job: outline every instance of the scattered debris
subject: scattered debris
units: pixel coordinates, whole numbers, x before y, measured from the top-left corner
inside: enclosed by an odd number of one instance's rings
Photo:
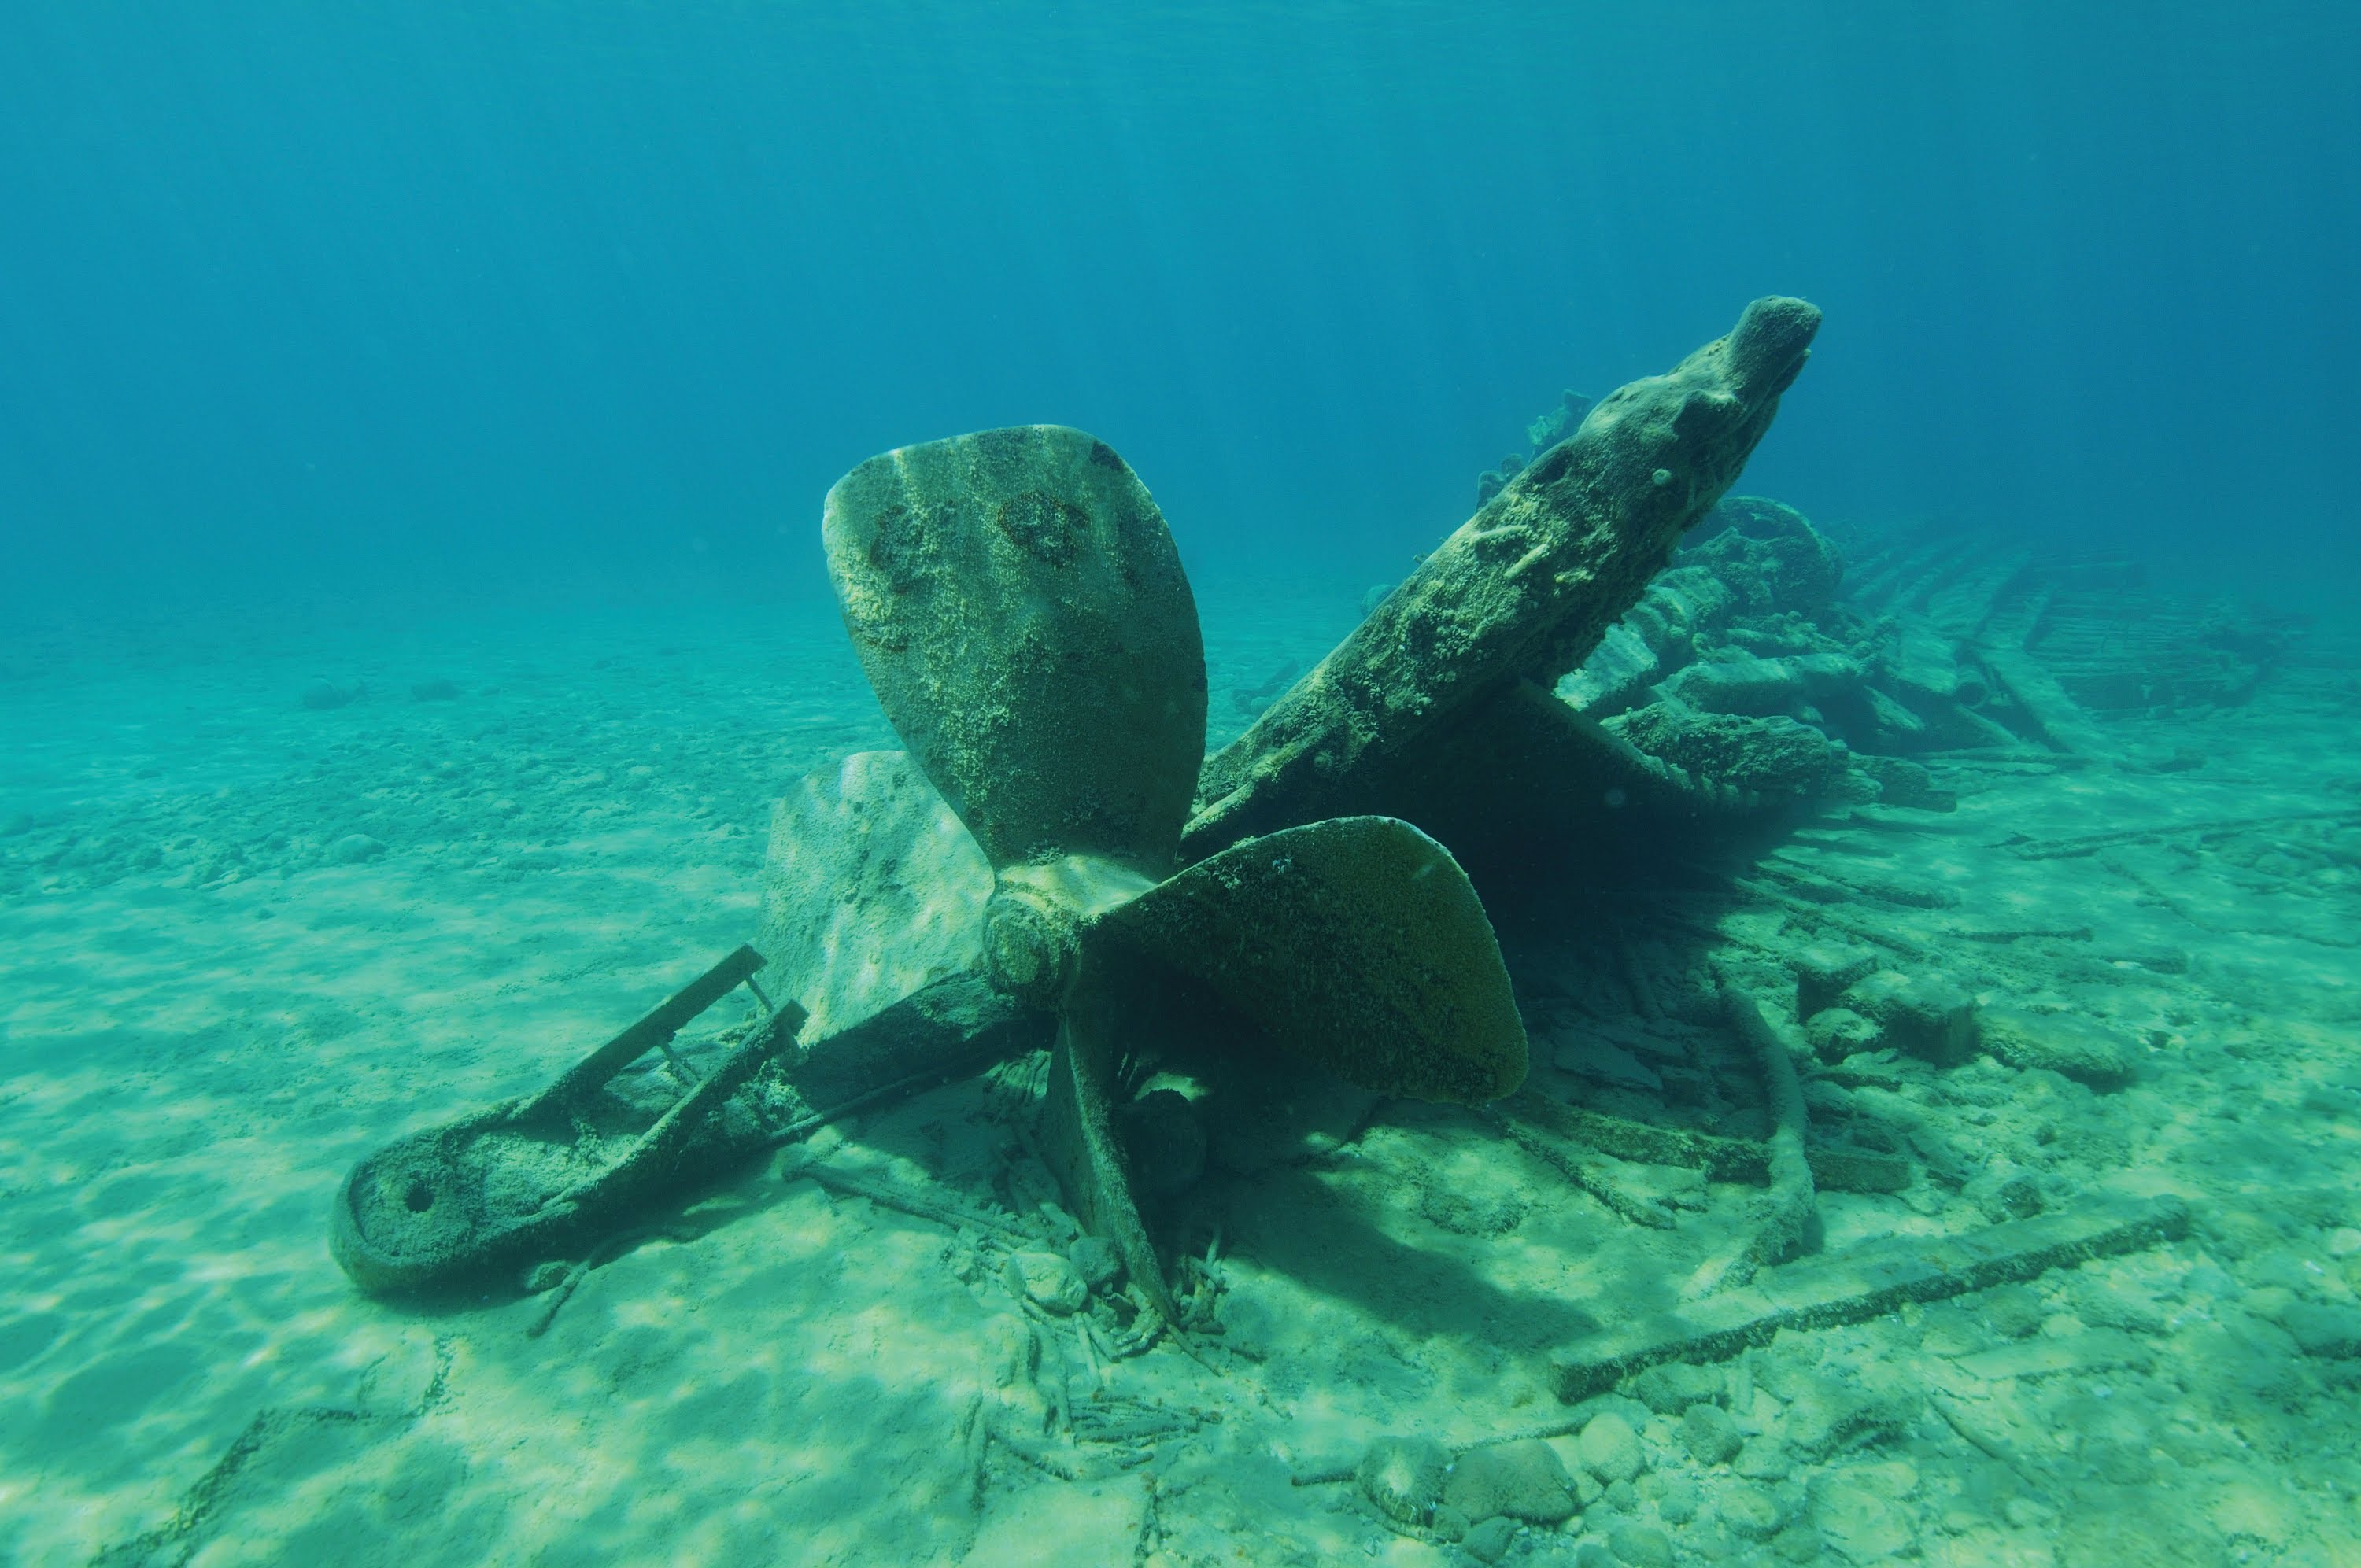
[[[1611,1387],[1626,1376],[1660,1362],[1724,1360],[1748,1345],[1766,1343],[1781,1329],[1811,1329],[1863,1321],[1911,1301],[1932,1301],[2037,1276],[2050,1269],[2161,1245],[2187,1234],[2190,1211],[2179,1199],[2093,1200],[2075,1209],[1939,1239],[1911,1237],[1865,1245],[1845,1254],[1801,1262],[1759,1276],[1749,1288],[1707,1298],[1580,1343],[1552,1361],[1552,1382],[1560,1398],[1570,1403]]]

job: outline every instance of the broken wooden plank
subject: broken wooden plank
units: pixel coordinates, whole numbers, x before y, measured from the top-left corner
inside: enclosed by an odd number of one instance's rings
[[[1815,1181],[1806,1158],[1807,1115],[1800,1084],[1786,1050],[1726,964],[1717,961],[1712,967],[1726,1019],[1760,1062],[1774,1124],[1767,1148],[1769,1192],[1750,1203],[1749,1234],[1735,1248],[1711,1259],[1692,1277],[1692,1287],[1706,1293],[1746,1285],[1762,1266],[1787,1261],[1802,1249],[1806,1234],[1815,1223]]]
[[[1528,1090],[1507,1103],[1512,1114],[1548,1132],[1634,1163],[1675,1166],[1703,1170],[1709,1179],[1765,1185],[1771,1180],[1770,1149],[1765,1144],[1637,1122],[1573,1106]],[[1816,1186],[1829,1190],[1880,1193],[1900,1191],[1911,1185],[1909,1162],[1896,1157],[1854,1149],[1807,1147],[1806,1157]]]
[[[2004,846],[2019,859],[2031,861],[2083,857],[2108,847],[2158,841],[2187,835],[2203,836],[2312,822],[2345,822],[2361,817],[2361,809],[2344,807],[2242,817],[2202,819],[2122,829],[2063,839],[2011,842]]]
[[[2042,1376],[2063,1373],[2084,1373],[2123,1366],[2146,1367],[2153,1358],[2150,1347],[2119,1330],[2095,1329],[2061,1338],[2038,1337],[2012,1343],[1955,1358],[1954,1366],[1984,1382]]]
[[[1727,1360],[1748,1346],[1768,1343],[1781,1329],[1809,1330],[1864,1321],[1912,1301],[1931,1301],[2030,1278],[2055,1268],[2155,1246],[2186,1234],[2190,1212],[2178,1198],[2112,1199],[1955,1236],[1894,1238],[1762,1273],[1749,1288],[1712,1296],[1584,1340],[1551,1359],[1550,1380],[1561,1400],[1570,1403],[1611,1387],[1624,1377],[1654,1364]]]
[[[1587,1159],[1542,1137],[1491,1109],[1479,1107],[1476,1113],[1536,1157],[1552,1166],[1577,1188],[1587,1192],[1618,1215],[1630,1222],[1659,1229],[1672,1229],[1675,1223],[1671,1209],[1660,1199],[1632,1194],[1617,1182],[1599,1160]]]
[[[2109,750],[2106,735],[2038,659],[2008,646],[1999,638],[1978,643],[1972,650],[1994,685],[2015,702],[2021,723],[2011,728],[2031,728],[2035,737],[2062,754],[2104,756]]]

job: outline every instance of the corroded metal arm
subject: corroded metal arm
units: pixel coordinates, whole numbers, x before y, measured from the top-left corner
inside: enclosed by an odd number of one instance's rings
[[[1204,765],[1182,858],[1199,860],[1248,836],[1354,810],[1386,760],[1416,746],[1437,722],[1525,677],[1549,681],[1580,663],[1668,562],[1681,537],[1733,484],[1807,356],[1820,313],[1800,299],[1758,299],[1730,333],[1692,354],[1668,374],[1631,383],[1600,401],[1574,434],[1538,458],[1450,537],[1352,633],[1245,733]]]

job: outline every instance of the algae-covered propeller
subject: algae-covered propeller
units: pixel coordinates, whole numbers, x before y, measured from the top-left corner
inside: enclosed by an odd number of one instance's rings
[[[1159,966],[1200,982],[1279,1043],[1353,1082],[1389,1094],[1477,1104],[1512,1092],[1526,1074],[1526,1041],[1494,935],[1476,894],[1450,853],[1417,829],[1390,817],[1342,817],[1248,839],[1176,873],[1180,845],[1203,754],[1206,679],[1194,602],[1161,513],[1127,465],[1106,444],[1071,428],[1034,426],[980,433],[885,453],[852,469],[829,493],[823,527],[829,568],[851,639],[888,718],[983,850],[995,874],[983,941],[994,985],[1059,1017],[1048,1105],[1050,1156],[1083,1224],[1114,1241],[1160,1311],[1174,1310],[1135,1202],[1115,1118],[1115,1082],[1134,1008]]]

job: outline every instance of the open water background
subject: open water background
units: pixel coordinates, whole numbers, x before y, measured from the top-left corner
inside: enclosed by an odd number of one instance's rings
[[[1071,422],[1115,444],[1156,490],[1198,576],[1296,567],[1388,577],[1467,513],[1475,478],[1565,387],[1592,393],[1670,365],[1766,291],[1804,293],[1828,313],[1820,352],[1744,483],[1836,523],[1926,521],[2111,546],[2317,609],[2347,602],[2361,563],[2345,483],[2361,326],[2349,276],[2361,225],[2361,11],[2338,3],[2025,0],[1898,6],[1710,0],[1674,5],[849,3],[168,5],[22,0],[0,58],[0,590],[20,613],[481,596],[819,593],[818,501],[839,473],[884,447],[1003,422]]]

